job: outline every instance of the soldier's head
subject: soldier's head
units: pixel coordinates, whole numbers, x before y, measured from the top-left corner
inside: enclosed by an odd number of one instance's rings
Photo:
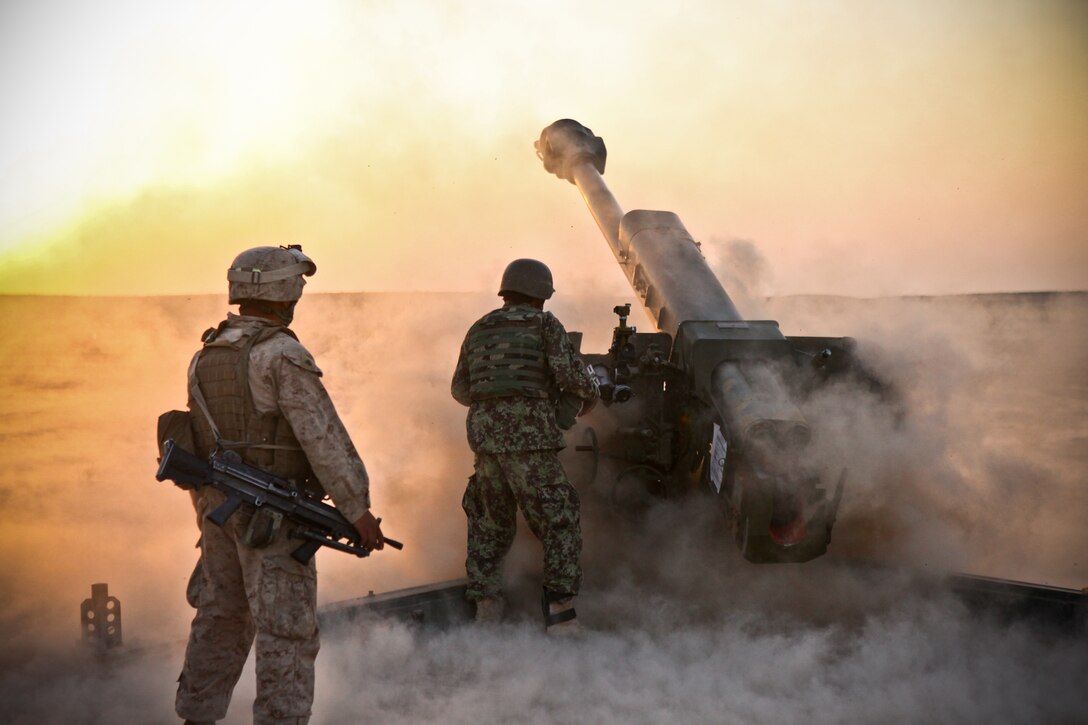
[[[277,318],[286,325],[291,323],[296,302],[301,298],[306,276],[312,276],[316,271],[316,264],[302,252],[301,245],[291,245],[284,247],[261,246],[249,249],[238,255],[227,272],[230,304],[239,304],[242,314],[255,314]]]
[[[542,262],[532,259],[518,259],[511,262],[506,268],[503,274],[498,294],[508,303],[526,303],[543,308],[543,302],[554,294],[553,279],[550,269]]]

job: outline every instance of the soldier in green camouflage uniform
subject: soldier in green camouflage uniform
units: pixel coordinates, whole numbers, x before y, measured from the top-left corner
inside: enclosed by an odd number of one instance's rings
[[[321,370],[288,327],[307,276],[317,271],[314,263],[297,248],[258,247],[239,254],[228,273],[231,304],[240,304],[240,311],[203,336],[204,346],[195,356],[189,370],[189,402],[196,455],[207,457],[216,447],[237,451],[244,461],[313,491],[327,492],[342,514],[355,525],[364,547],[382,549],[382,533],[370,509],[369,476],[321,381]],[[177,691],[176,713],[193,725],[214,722],[226,716],[231,695],[251,648],[256,644],[256,698],[253,705],[254,724],[303,725],[309,719],[314,687],[314,665],[319,646],[316,616],[316,570],[313,560],[303,565],[289,556],[299,543],[290,537],[290,524],[267,511],[243,507],[220,528],[202,519],[224,501],[225,495],[205,485],[193,500],[201,517],[201,555],[187,595],[196,610]]]
[[[577,625],[572,602],[583,580],[579,560],[582,544],[578,495],[559,462],[557,452],[565,446],[557,417],[557,403],[575,403],[574,410],[591,405],[598,397],[595,385],[576,356],[562,323],[542,306],[553,293],[551,271],[539,261],[524,259],[512,261],[504,273],[499,293],[504,299],[504,306],[485,315],[470,328],[462,346],[451,386],[454,399],[469,407],[467,422],[468,443],[475,454],[475,470],[462,500],[468,520],[468,597],[477,603],[477,621],[498,621],[502,612],[501,564],[514,539],[518,507],[544,550],[544,615],[548,632],[569,631]]]

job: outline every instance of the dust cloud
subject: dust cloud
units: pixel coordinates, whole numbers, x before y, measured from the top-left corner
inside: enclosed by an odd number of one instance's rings
[[[1084,486],[1088,463],[1088,315],[1085,310],[1086,295],[1043,293],[854,301],[801,297],[770,300],[770,309],[789,335],[822,333],[857,337],[861,354],[878,375],[893,384],[905,414],[899,421],[869,396],[831,389],[811,402],[809,412],[821,421],[820,444],[843,448],[851,478],[837,529],[837,550],[852,558],[875,550],[891,560],[940,569],[951,569],[1080,589],[1088,583],[1088,536],[1082,524],[1088,514],[1088,490]]]
[[[713,238],[701,244],[701,249],[716,276],[745,319],[753,320],[765,318],[766,298],[773,279],[770,266],[753,241],[742,239],[723,240],[718,238]]]
[[[1082,484],[1088,458],[1088,295],[1057,294],[863,300],[817,297],[757,299],[788,335],[853,335],[867,364],[895,385],[906,414],[897,418],[866,394],[843,390],[812,399],[805,413],[822,421],[816,444],[829,460],[838,456],[851,474],[828,556],[804,565],[752,566],[740,559],[715,513],[695,501],[667,502],[632,520],[586,499],[586,584],[578,611],[591,632],[582,642],[556,643],[542,636],[538,620],[539,546],[523,531],[507,564],[513,620],[490,632],[469,627],[434,633],[391,622],[327,633],[320,658],[314,722],[646,722],[810,721],[1075,722],[1088,713],[1088,656],[1083,640],[980,620],[933,585],[927,574],[962,571],[1076,588],[1084,586],[1088,494]],[[201,332],[222,319],[225,297],[157,298],[1,298],[5,375],[0,381],[0,542],[6,565],[0,573],[0,697],[8,722],[172,722],[173,691],[191,611],[183,601],[184,584],[196,559],[193,515],[185,493],[155,479],[154,421],[161,411],[184,406],[184,372]],[[464,410],[448,397],[449,379],[464,330],[496,301],[492,294],[384,294],[308,295],[299,306],[294,327],[325,372],[325,381],[368,466],[382,528],[408,546],[361,561],[320,553],[321,603],[463,576],[465,529],[459,500],[472,464],[463,433]],[[79,647],[78,608],[94,582],[107,582],[122,604],[126,646],[98,660]],[[586,296],[552,306],[569,329],[586,331],[583,350],[606,350],[615,300]],[[248,722],[254,679],[250,662],[225,722]],[[856,566],[858,560],[903,565],[892,568]]]

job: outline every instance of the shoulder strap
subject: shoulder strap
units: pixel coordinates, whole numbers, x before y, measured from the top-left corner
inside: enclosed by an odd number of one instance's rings
[[[200,389],[196,375],[196,368],[203,351],[203,349],[195,354],[188,369],[188,386],[190,395],[193,399],[205,417],[216,439],[217,445],[221,445],[222,441],[221,434],[208,409],[206,401]]]

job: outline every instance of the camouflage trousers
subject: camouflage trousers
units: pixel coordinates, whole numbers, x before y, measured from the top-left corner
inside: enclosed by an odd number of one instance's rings
[[[185,720],[218,720],[225,717],[232,693],[255,640],[256,644],[256,698],[253,704],[254,725],[305,725],[309,719],[314,689],[314,664],[320,644],[316,619],[316,569],[313,562],[302,566],[288,555],[300,542],[288,538],[282,529],[266,548],[252,549],[240,543],[251,516],[241,509],[221,528],[207,521],[202,525],[201,555],[188,592],[190,603],[198,609],[192,624],[176,699],[176,713]],[[199,512],[210,511],[224,499],[218,491],[206,490],[198,502]]]
[[[542,544],[544,553],[543,587],[551,592],[577,594],[583,578],[579,560],[582,544],[578,493],[568,479],[553,449],[496,454],[476,453],[475,473],[469,481],[462,503],[468,522],[468,552],[466,567],[469,580],[467,595],[473,601],[502,592],[501,573],[502,561],[512,545],[516,531],[516,514],[519,507],[532,532]]]

